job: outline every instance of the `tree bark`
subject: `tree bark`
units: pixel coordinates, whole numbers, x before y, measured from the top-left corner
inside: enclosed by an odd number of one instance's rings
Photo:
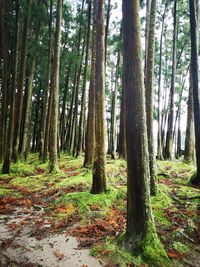
[[[83,139],[84,126],[85,120],[85,110],[86,92],[86,84],[87,78],[88,60],[89,55],[90,37],[90,30],[91,12],[91,1],[88,5],[88,21],[87,34],[86,47],[85,62],[85,66],[83,80],[82,98],[81,101],[81,110],[79,124],[78,142],[77,151],[77,156],[79,156],[80,155],[82,151]]]
[[[9,173],[10,171],[10,167],[12,151],[13,136],[14,128],[14,116],[15,96],[16,92],[17,76],[17,68],[18,56],[19,36],[19,0],[16,0],[15,5],[15,29],[14,44],[13,61],[12,80],[11,90],[10,99],[10,104],[9,123],[6,145],[6,151],[4,156],[4,160],[2,169],[2,173]]]
[[[191,48],[191,76],[192,80],[194,111],[194,115],[195,137],[196,159],[197,168],[197,172],[195,176],[193,177],[192,182],[193,184],[200,185],[200,99],[199,78],[199,72],[198,57],[199,53],[198,48],[198,32],[199,26],[198,28],[199,1],[197,0],[190,0],[189,3],[190,14],[190,18]]]
[[[105,163],[106,159],[105,144],[105,114],[104,116],[105,108],[104,102],[105,86],[105,58],[104,35],[104,0],[100,0],[96,2],[97,13],[96,22],[96,52],[95,75],[95,142],[96,140],[95,147],[95,151],[93,167],[93,179],[91,193],[98,194],[106,191],[106,180]]]
[[[96,49],[96,9],[95,0],[93,3],[93,20],[92,41],[92,50],[91,69],[90,80],[89,95],[88,108],[87,125],[87,129],[85,141],[85,153],[84,166],[91,166],[93,163],[94,156],[95,140],[95,69]]]
[[[150,17],[148,33],[147,49],[146,56],[146,77],[145,81],[146,89],[146,106],[147,122],[146,120],[147,126],[148,145],[149,155],[149,159],[150,179],[150,189],[151,195],[156,195],[155,174],[154,152],[154,147],[153,126],[153,93],[154,71],[154,60],[155,38],[155,33],[156,11],[156,0],[152,0],[150,6]]]
[[[172,66],[171,87],[170,90],[170,109],[168,119],[168,125],[166,141],[166,146],[165,155],[166,159],[168,159],[172,160],[173,140],[173,133],[174,113],[174,97],[175,87],[176,67],[176,57],[177,37],[177,20],[176,16],[177,8],[177,0],[174,0],[174,11],[173,16],[174,22],[173,43],[173,47]]]
[[[49,161],[50,159],[49,166],[49,171],[52,172],[57,172],[58,170],[57,148],[57,141],[58,119],[58,106],[59,84],[59,78],[60,56],[60,51],[61,31],[62,9],[62,0],[57,0],[57,6],[56,27],[55,37],[54,50],[54,56],[52,68],[51,84],[50,89],[52,96],[51,121],[50,119],[50,132]]]
[[[20,130],[22,114],[23,96],[23,91],[25,76],[26,56],[28,39],[29,21],[31,5],[31,0],[27,0],[26,7],[26,14],[24,20],[22,40],[21,49],[21,60],[19,73],[18,80],[18,91],[16,100],[15,121],[14,129],[13,144],[13,156],[12,156],[15,162],[18,160],[18,150],[20,134]]]

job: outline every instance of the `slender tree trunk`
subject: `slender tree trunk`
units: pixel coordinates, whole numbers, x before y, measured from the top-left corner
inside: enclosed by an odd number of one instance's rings
[[[77,156],[79,156],[80,155],[82,151],[83,137],[84,128],[85,118],[85,110],[86,92],[86,84],[87,78],[88,60],[89,55],[90,37],[90,30],[91,12],[91,3],[89,3],[88,6],[88,22],[87,35],[86,46],[85,65],[83,83],[82,95],[81,104],[81,109],[79,125],[78,141],[77,152]]]
[[[174,23],[173,42],[173,47],[172,66],[171,87],[170,90],[170,108],[168,120],[168,125],[166,143],[166,148],[165,155],[166,159],[168,159],[172,160],[173,141],[173,132],[174,114],[174,98],[175,86],[176,68],[176,56],[177,38],[177,20],[176,16],[177,4],[177,0],[175,0],[174,3],[174,15],[173,13],[174,19]]]
[[[84,166],[89,166],[93,164],[94,155],[95,139],[95,69],[96,49],[96,10],[95,1],[93,4],[93,18],[92,47],[91,71],[90,80],[89,95],[88,108],[87,125],[87,129],[85,141],[85,145],[86,145],[85,149],[85,153]]]
[[[102,193],[102,192],[106,191],[106,180],[105,163],[106,159],[105,144],[105,117],[104,113],[105,111],[104,107],[105,107],[104,103],[105,77],[105,58],[104,35],[104,0],[100,0],[95,4],[97,4],[96,8],[97,12],[96,23],[96,45],[95,80],[95,142],[96,140],[95,147],[95,151],[93,167],[93,179],[91,192],[94,194]]]
[[[2,170],[2,173],[9,173],[10,171],[10,167],[12,151],[13,136],[14,126],[14,112],[15,100],[17,77],[17,68],[18,56],[19,36],[19,2],[20,1],[16,0],[15,5],[15,31],[14,44],[13,63],[12,78],[12,82],[10,100],[10,107],[9,120],[9,124],[7,136],[6,149]]]
[[[8,62],[7,37],[7,21],[8,17],[7,10],[7,1],[3,0],[2,3],[2,30],[1,34],[2,38],[2,57],[3,61],[2,72],[2,81],[1,108],[0,120],[1,121],[0,126],[0,162],[1,162],[4,156],[5,149],[6,131],[6,114],[7,106],[6,104],[7,100],[7,96],[8,88],[7,90],[8,84]]]
[[[126,159],[126,136],[125,119],[125,100],[124,77],[125,73],[124,72],[124,62],[123,64],[122,82],[122,94],[121,101],[120,118],[120,122],[119,139],[119,158]]]
[[[63,100],[62,109],[60,119],[60,131],[61,147],[60,146],[62,152],[64,150],[65,140],[66,120],[66,114],[65,116],[66,108],[66,104],[68,93],[69,82],[70,74],[72,63],[73,62],[70,62],[68,67],[67,68],[66,78],[65,85]]]
[[[52,68],[51,84],[50,89],[52,96],[52,106],[51,110],[50,129],[50,140],[49,153],[50,151],[49,158],[50,162],[49,163],[49,168],[50,172],[57,172],[58,170],[57,149],[57,141],[58,119],[58,106],[59,84],[59,78],[60,56],[60,50],[61,30],[62,8],[62,0],[57,0],[57,6],[56,27],[55,37],[54,50],[54,56]]]
[[[185,161],[189,163],[193,162],[194,160],[195,145],[194,132],[194,119],[193,100],[193,93],[191,77],[191,70],[190,73],[190,83],[188,99],[187,118],[186,135],[185,140],[185,144],[184,161]]]
[[[52,22],[53,4],[53,0],[50,0],[50,12],[48,26],[49,35],[48,46],[48,63],[47,72],[46,85],[45,83],[43,102],[42,109],[41,128],[40,138],[39,147],[39,158],[45,162],[47,157],[49,133],[50,115],[50,105],[49,107],[50,101],[50,95],[49,98],[49,104],[48,101],[49,84],[51,69],[51,62],[52,42]],[[48,111],[49,109],[49,113],[48,115]]]
[[[147,126],[148,146],[149,152],[149,158],[150,180],[150,191],[152,195],[156,195],[155,174],[154,152],[154,147],[153,126],[153,94],[154,72],[154,60],[155,38],[155,33],[156,11],[156,0],[152,0],[151,2],[150,9],[150,17],[148,35],[148,44],[147,48],[148,48],[146,53],[147,55],[146,64],[146,77],[145,81],[146,89],[146,106],[147,122],[146,120]]]
[[[24,131],[22,143],[22,153],[24,158],[27,159],[27,157],[29,146],[29,133],[31,117],[32,101],[32,92],[33,82],[35,71],[36,58],[36,54],[34,53],[31,58],[30,65],[30,72],[28,81],[27,94],[26,110],[25,114],[24,127]],[[38,44],[39,39],[40,23],[40,19],[41,18],[37,17],[37,25],[36,27],[34,44],[36,47]]]
[[[118,80],[119,74],[118,76],[119,71],[120,57],[120,53],[118,52],[116,68],[115,79],[114,91],[112,93],[112,98],[111,115],[111,139],[110,146],[111,144],[110,152],[112,159],[115,159],[116,157],[116,108],[117,102],[118,84]]]
[[[161,160],[163,159],[162,143],[161,132],[162,131],[161,126],[161,89],[161,83],[162,65],[162,56],[163,50],[162,52],[163,44],[163,39],[165,20],[167,7],[168,1],[166,1],[164,9],[164,12],[162,18],[162,23],[160,40],[160,44],[159,59],[159,66],[158,83],[158,132],[157,141],[158,139],[157,146],[157,158]]]
[[[195,137],[196,157],[197,171],[196,175],[193,177],[192,182],[193,184],[200,185],[200,99],[199,78],[199,70],[198,57],[199,53],[198,44],[199,46],[198,39],[198,32],[199,26],[198,28],[199,1],[197,0],[190,0],[189,2],[190,14],[190,21],[191,43],[191,76],[192,80],[194,111],[194,119],[195,133]]]
[[[18,90],[16,102],[15,119],[14,131],[13,142],[13,158],[15,162],[17,161],[18,157],[18,150],[20,134],[20,128],[22,115],[23,95],[23,91],[25,76],[26,56],[28,39],[29,21],[31,5],[31,0],[27,0],[26,5],[26,14],[24,20],[22,40],[21,47],[21,60],[19,72],[18,81]]]
[[[109,27],[110,21],[111,5],[111,0],[108,0],[107,12],[106,19],[105,34],[105,67],[106,69],[107,55],[107,47],[108,39]]]

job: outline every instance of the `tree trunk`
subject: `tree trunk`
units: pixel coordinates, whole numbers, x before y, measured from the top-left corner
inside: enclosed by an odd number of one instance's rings
[[[62,152],[65,148],[64,149],[65,143],[65,138],[66,122],[66,114],[65,116],[66,108],[66,104],[68,93],[69,82],[70,74],[72,63],[73,62],[70,62],[67,68],[66,78],[65,85],[63,100],[62,109],[60,119],[60,134],[61,144],[60,148]]]
[[[87,35],[86,46],[85,65],[83,83],[82,95],[81,104],[81,109],[79,125],[78,141],[77,152],[77,156],[79,156],[80,155],[82,151],[83,137],[84,128],[85,118],[85,110],[86,92],[86,84],[87,78],[88,60],[89,55],[90,37],[90,30],[91,12],[91,3],[89,3],[88,6],[88,22]]]
[[[128,176],[127,181],[127,219],[126,242],[127,247],[137,253],[142,251],[146,256],[153,257],[146,249],[147,241],[153,250],[159,251],[160,255],[157,257],[158,261],[163,257],[167,258],[166,254],[161,245],[156,234],[155,226],[152,219],[150,201],[149,179],[148,148],[145,105],[144,83],[142,65],[142,52],[140,31],[139,0],[123,0],[123,20],[123,47],[124,51],[125,85],[126,117],[126,132],[127,154],[127,172]],[[155,265],[162,266],[157,261]]]
[[[118,80],[119,74],[118,76],[119,71],[120,57],[120,53],[118,52],[116,68],[115,79],[114,91],[112,91],[112,98],[111,115],[111,134],[110,147],[110,151],[111,157],[112,159],[116,159],[116,108],[117,102],[118,84]]]
[[[161,160],[163,159],[162,142],[161,134],[162,130],[161,125],[161,84],[162,60],[162,56],[163,50],[162,52],[163,44],[163,39],[165,20],[167,7],[168,1],[166,1],[164,9],[164,12],[162,18],[162,23],[161,32],[160,43],[159,60],[159,66],[158,83],[158,132],[157,141],[158,139],[157,146],[157,158]]]
[[[41,128],[40,138],[39,147],[39,158],[44,162],[46,161],[48,148],[49,127],[50,121],[50,113],[48,117],[49,103],[48,102],[49,82],[51,70],[51,62],[52,42],[52,22],[53,4],[53,0],[50,0],[50,12],[48,25],[48,29],[49,33],[48,32],[49,37],[48,44],[48,59],[47,76],[43,94],[44,94],[43,101],[42,109]],[[49,100],[50,100],[50,96],[49,95]]]
[[[7,11],[8,7],[7,5],[7,1],[3,0],[2,3],[2,30],[1,34],[2,38],[2,57],[3,61],[2,72],[2,83],[1,104],[1,108],[0,121],[1,119],[0,128],[0,162],[1,162],[4,156],[5,149],[6,131],[6,113],[7,107],[6,103],[7,99],[8,85],[8,58],[7,41],[8,43],[7,36],[7,24],[8,16]]]
[[[50,129],[50,134],[49,153],[50,151],[49,158],[50,162],[49,163],[49,171],[52,172],[57,172],[58,170],[57,149],[57,144],[58,112],[58,106],[59,84],[59,78],[60,56],[60,49],[61,31],[62,9],[62,0],[57,0],[57,6],[56,27],[55,37],[54,50],[54,56],[52,68],[51,84],[50,89],[52,96],[52,106],[51,110]]]
[[[106,69],[107,55],[107,49],[108,37],[109,27],[110,21],[111,5],[111,0],[108,0],[108,4],[107,11],[106,19],[105,34],[105,67]]]
[[[174,113],[174,97],[175,87],[176,67],[176,57],[177,37],[177,20],[176,16],[177,6],[177,0],[175,0],[174,3],[174,12],[173,16],[174,22],[173,43],[173,47],[172,66],[171,87],[170,90],[170,107],[168,119],[168,125],[166,141],[166,146],[165,155],[166,159],[168,159],[172,160],[173,140],[173,133]]]
[[[191,72],[192,84],[193,92],[194,114],[195,137],[196,157],[197,171],[196,175],[193,177],[192,182],[193,184],[200,185],[200,100],[199,79],[199,72],[198,57],[199,53],[198,48],[198,32],[199,26],[198,28],[199,1],[197,0],[191,0],[189,1],[190,13],[190,21],[191,43]]]
[[[94,155],[95,139],[95,68],[96,48],[96,7],[94,2],[93,4],[93,18],[92,47],[91,71],[90,80],[89,95],[88,108],[87,125],[87,129],[85,141],[85,152],[84,167],[89,166],[93,164]]]
[[[146,54],[146,77],[145,81],[146,89],[146,106],[147,122],[146,120],[147,126],[148,145],[149,153],[149,159],[150,179],[150,189],[151,195],[156,195],[155,174],[154,152],[154,147],[153,126],[153,93],[154,71],[154,60],[155,38],[155,33],[156,11],[156,0],[152,0],[151,2],[150,9],[150,19],[149,23],[147,47],[148,48]]]
[[[29,21],[31,5],[31,0],[27,0],[26,7],[26,14],[24,20],[22,39],[21,50],[21,60],[19,73],[18,80],[18,90],[16,102],[15,119],[14,131],[13,142],[13,158],[15,162],[17,161],[18,157],[18,150],[20,134],[20,130],[22,114],[23,96],[23,91],[25,76],[26,56],[28,39]]]
[[[121,101],[120,118],[120,122],[119,139],[119,158],[126,159],[126,153],[127,155],[126,148],[126,136],[125,119],[125,100],[124,77],[125,73],[124,72],[124,62],[123,65],[122,82],[122,94]]]
[[[96,23],[96,47],[95,80],[95,142],[96,140],[95,147],[95,151],[93,167],[93,179],[91,193],[96,194],[101,193],[106,191],[106,181],[105,162],[106,158],[105,145],[105,114],[104,116],[105,108],[104,102],[105,86],[105,58],[104,35],[104,0],[100,0],[95,4],[97,4],[96,8],[97,12]]]
[[[190,77],[190,83],[188,100],[187,117],[186,136],[185,140],[185,144],[184,161],[185,161],[189,163],[193,162],[194,160],[195,139],[194,138],[194,118],[193,99],[193,91],[192,87],[191,74]]]
[[[24,131],[22,143],[22,154],[25,160],[27,159],[27,156],[29,148],[29,133],[31,117],[32,101],[32,93],[33,81],[35,72],[36,56],[35,51],[31,58],[30,65],[30,71],[28,80],[27,97],[26,108],[24,124]],[[38,15],[37,19],[37,23],[35,32],[35,36],[34,45],[37,46],[38,44],[39,39],[40,23],[40,19]]]
[[[10,97],[10,104],[9,123],[6,145],[6,150],[2,169],[2,173],[9,173],[10,171],[10,167],[12,151],[13,136],[14,128],[14,116],[15,96],[16,92],[17,76],[17,68],[18,56],[19,36],[19,2],[20,1],[16,0],[15,5],[15,31],[14,44],[13,61],[12,80],[11,92]]]

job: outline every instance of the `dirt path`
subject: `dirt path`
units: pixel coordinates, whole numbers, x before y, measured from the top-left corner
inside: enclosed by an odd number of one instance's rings
[[[78,266],[98,267],[103,265],[99,260],[89,256],[89,249],[84,249],[80,250],[78,247],[78,243],[75,237],[66,236],[66,233],[52,234],[46,235],[46,237],[40,236],[37,232],[37,227],[39,227],[39,222],[43,222],[39,233],[45,232],[52,227],[51,226],[48,221],[43,221],[44,211],[35,211],[31,206],[30,209],[24,208],[17,208],[12,215],[0,215],[0,262],[2,267],[15,266],[28,266],[63,267],[80,267]]]

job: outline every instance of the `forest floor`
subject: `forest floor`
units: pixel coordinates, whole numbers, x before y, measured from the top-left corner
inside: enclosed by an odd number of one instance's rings
[[[135,266],[152,266],[145,263],[145,259],[133,256],[124,250],[120,245],[126,225],[126,166],[125,161],[107,159],[108,192],[100,195],[94,195],[90,194],[92,178],[91,170],[82,167],[84,158],[75,159],[63,154],[59,160],[60,174],[48,174],[48,164],[40,164],[37,160],[37,155],[30,155],[27,162],[19,162],[12,166],[10,175],[0,175],[0,267],[26,267],[42,266],[53,267],[62,267]],[[194,167],[180,162],[157,161],[157,176],[158,192],[155,197],[151,197],[152,207],[158,234],[165,248],[170,259],[170,266],[200,266],[200,189],[189,186],[188,181],[194,171]]]

